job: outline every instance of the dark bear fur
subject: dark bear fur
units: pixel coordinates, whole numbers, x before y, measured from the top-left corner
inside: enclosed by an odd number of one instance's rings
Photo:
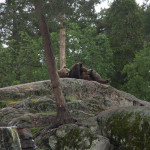
[[[77,63],[73,65],[70,71],[68,71],[68,69],[66,67],[61,70],[60,69],[60,73],[58,72],[60,77],[64,78],[67,77],[71,78],[82,79],[92,81],[96,81],[100,83],[105,84],[109,82],[110,81],[102,79],[100,75],[94,70],[88,69],[83,66],[82,63]]]
[[[82,67],[80,68],[81,78],[82,79],[83,79],[91,81],[92,79],[91,74],[92,70],[90,69],[85,68],[82,64]]]
[[[81,74],[83,72],[87,72],[89,70],[86,68],[82,65],[80,69]]]
[[[92,80],[89,74],[86,73],[88,72],[82,72],[80,78],[81,76],[81,79],[87,80],[91,81]]]
[[[82,63],[77,63],[73,65],[69,73],[69,77],[71,78],[75,78],[80,79],[81,77],[80,78],[81,74],[80,69],[82,67]]]

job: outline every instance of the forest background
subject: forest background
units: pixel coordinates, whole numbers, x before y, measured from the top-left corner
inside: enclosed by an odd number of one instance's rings
[[[140,6],[133,0],[114,0],[111,4],[109,8],[98,11],[95,11],[95,6],[102,2],[98,0],[78,1],[76,0],[44,0],[42,1],[51,36],[58,68],[60,67],[60,56],[59,52],[60,46],[60,40],[59,32],[64,27],[66,32],[65,36],[66,40],[65,39],[66,64],[67,68],[71,68],[72,65],[77,62],[82,62],[85,67],[96,70],[102,77],[110,80],[110,85],[116,88],[130,93],[141,99],[150,101],[150,23],[150,6],[146,1]],[[34,7],[32,1],[24,0],[20,1],[16,0],[6,0],[6,3],[0,5],[0,20],[1,18],[0,26],[1,30],[0,37],[0,87],[4,87],[24,83],[50,79],[49,78],[47,68],[45,62],[45,58],[41,35],[38,26],[38,22],[35,16]],[[61,18],[62,14],[65,14],[65,18],[62,22]]]

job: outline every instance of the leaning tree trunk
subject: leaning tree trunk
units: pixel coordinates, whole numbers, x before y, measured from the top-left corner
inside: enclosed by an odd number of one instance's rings
[[[46,21],[45,16],[43,12],[42,6],[42,2],[39,1],[41,0],[35,0],[34,2],[36,14],[38,19],[39,19],[39,24],[40,30],[42,37],[45,51],[46,61],[48,69],[48,70],[52,84],[54,94],[56,102],[57,115],[56,120],[58,124],[62,124],[70,122],[74,121],[73,120],[67,108],[67,106],[65,102],[65,99],[63,95],[58,74],[57,66],[54,54],[54,50],[53,49],[52,44],[48,27]]]
[[[59,33],[60,45],[59,49],[60,55],[60,69],[63,69],[64,66],[66,66],[66,56],[65,52],[66,46],[65,41],[66,33],[66,29],[64,24],[65,20],[65,14],[61,15],[60,16],[60,24],[61,28]]]

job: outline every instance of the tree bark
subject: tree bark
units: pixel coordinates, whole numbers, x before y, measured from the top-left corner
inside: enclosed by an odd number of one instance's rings
[[[73,120],[67,108],[67,106],[65,102],[65,99],[63,95],[61,86],[58,74],[57,66],[54,54],[54,50],[53,49],[52,44],[48,27],[46,21],[45,16],[43,12],[42,6],[42,2],[39,1],[41,0],[35,0],[34,2],[35,10],[37,17],[39,20],[39,26],[43,41],[45,51],[46,61],[48,69],[48,70],[52,84],[52,86],[56,102],[56,108],[57,112],[56,123],[60,124],[69,123],[67,122],[72,122]]]
[[[65,52],[66,46],[65,41],[66,33],[66,29],[64,25],[65,19],[65,14],[61,15],[60,16],[60,24],[61,28],[59,33],[60,45],[59,52],[60,50],[60,69],[62,69],[65,65],[66,67],[66,56]]]

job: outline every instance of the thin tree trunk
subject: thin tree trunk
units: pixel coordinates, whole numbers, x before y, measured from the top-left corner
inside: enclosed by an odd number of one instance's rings
[[[66,67],[66,56],[65,52],[66,46],[65,41],[66,33],[66,29],[64,25],[65,19],[65,14],[61,15],[60,16],[60,22],[61,28],[59,33],[60,45],[60,51],[59,49],[60,53],[60,69],[62,69],[65,65]]]
[[[62,124],[70,122],[74,121],[73,120],[68,110],[66,105],[64,96],[63,95],[58,74],[57,66],[54,54],[54,50],[53,49],[51,40],[49,31],[44,14],[42,8],[42,2],[39,1],[41,0],[35,0],[34,2],[36,14],[39,20],[39,24],[40,30],[42,37],[45,51],[46,61],[48,69],[48,70],[52,84],[54,94],[56,102],[57,115],[56,120],[58,124]]]

